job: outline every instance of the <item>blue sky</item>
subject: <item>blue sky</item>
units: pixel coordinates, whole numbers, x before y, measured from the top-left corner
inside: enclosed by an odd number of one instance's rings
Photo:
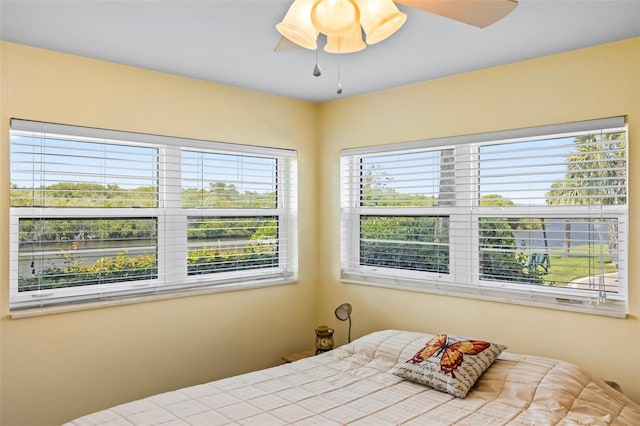
[[[481,195],[498,194],[513,201],[518,205],[542,205],[545,201],[545,196],[554,182],[564,179],[567,159],[574,149],[573,138],[559,138],[509,142],[480,146],[481,167],[479,171]],[[364,158],[363,163],[366,170],[372,170],[378,181],[402,194],[420,194],[430,196],[437,196],[440,190],[440,163],[441,155],[448,155],[446,150],[429,151],[394,154]]]
[[[90,142],[12,135],[11,140],[11,182],[21,187],[46,186],[61,182],[75,182],[96,183],[104,185],[115,184],[125,189],[131,189],[143,186],[156,186],[158,177],[158,148],[94,142]],[[209,183],[222,182],[235,185],[241,193],[246,190],[261,193],[272,193],[276,191],[276,159],[267,158],[182,150],[181,163],[183,188],[209,188]]]

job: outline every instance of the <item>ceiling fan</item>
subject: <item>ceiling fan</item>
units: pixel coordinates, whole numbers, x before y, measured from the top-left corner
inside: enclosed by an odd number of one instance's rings
[[[317,49],[316,41],[319,34],[326,34],[327,40],[324,50],[330,53],[351,53],[364,49],[367,44],[373,44],[382,41],[399,29],[405,23],[406,15],[398,10],[395,3],[429,12],[480,28],[486,27],[498,21],[511,12],[519,3],[514,0],[294,0],[282,22],[277,24],[276,29],[281,33],[282,38],[274,50],[278,52],[293,50],[301,47],[313,50]],[[362,38],[363,29],[366,36],[366,44]]]

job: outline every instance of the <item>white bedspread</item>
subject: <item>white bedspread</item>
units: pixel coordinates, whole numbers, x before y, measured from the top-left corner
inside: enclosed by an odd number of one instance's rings
[[[66,426],[104,425],[219,425],[232,424],[255,425],[345,425],[502,425],[640,425],[640,406],[586,371],[572,364],[552,359],[505,353],[486,371],[465,399],[455,398],[446,393],[406,381],[392,374],[396,365],[412,357],[432,335],[392,330],[373,333],[325,354],[292,363],[153,396],[117,406],[73,420]]]

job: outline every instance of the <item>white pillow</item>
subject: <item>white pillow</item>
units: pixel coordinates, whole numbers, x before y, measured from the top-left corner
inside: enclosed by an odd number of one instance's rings
[[[396,367],[394,374],[407,380],[426,385],[460,398],[464,398],[481,375],[495,360],[506,347],[502,345],[464,337],[440,333],[432,338],[410,359]]]

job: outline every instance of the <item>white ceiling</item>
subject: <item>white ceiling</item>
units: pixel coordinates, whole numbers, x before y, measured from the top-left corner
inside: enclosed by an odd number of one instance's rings
[[[504,19],[483,30],[419,10],[399,6],[409,15],[406,24],[387,40],[354,54],[334,55],[319,51],[319,62],[323,72],[319,78],[312,75],[316,52],[302,49],[276,54],[273,49],[281,38],[274,27],[284,16],[292,0],[8,0],[0,0],[0,36],[2,40],[50,49],[295,98],[319,102],[375,91],[627,38],[640,36],[640,0],[520,0],[517,8]],[[344,90],[341,96],[335,94],[339,67]]]

